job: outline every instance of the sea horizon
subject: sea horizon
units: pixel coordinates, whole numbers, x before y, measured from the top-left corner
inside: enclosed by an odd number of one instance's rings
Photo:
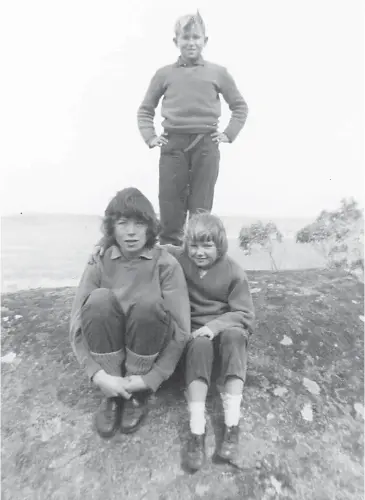
[[[242,226],[253,224],[254,222],[261,221],[265,223],[271,221],[275,223],[283,234],[284,238],[293,236],[293,232],[296,232],[307,224],[315,220],[315,216],[291,216],[259,214],[255,215],[234,213],[230,214],[221,214],[211,211],[221,218],[226,228],[227,234],[232,232],[233,230],[238,231],[237,236]],[[29,217],[37,218],[41,217],[49,219],[49,217],[74,219],[77,218],[86,218],[102,220],[103,214],[82,213],[52,212],[24,212],[1,215],[0,219],[5,221],[12,219],[18,220]],[[159,214],[157,211],[156,215],[159,219]],[[241,223],[241,227],[237,226]]]
[[[96,243],[102,237],[101,228],[102,215],[82,214],[38,213],[1,216],[1,292],[6,293],[33,288],[48,288],[77,285],[87,261]],[[256,217],[239,215],[231,216],[221,216],[226,229],[229,242],[229,255],[236,260],[247,270],[271,269],[269,256],[264,252],[258,252],[246,257],[239,247],[238,234],[243,225],[248,225],[259,220],[265,222],[271,220],[276,223],[284,238],[283,244],[275,246],[274,256],[280,269],[302,269],[323,266],[323,261],[312,247],[296,244],[295,235],[298,230],[313,219],[286,217]]]

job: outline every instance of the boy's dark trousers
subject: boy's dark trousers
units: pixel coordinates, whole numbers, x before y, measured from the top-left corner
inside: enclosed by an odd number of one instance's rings
[[[161,148],[161,152],[159,168],[159,194],[160,216],[162,228],[160,236],[160,244],[166,244],[181,245],[183,232],[187,214],[192,215],[200,209],[211,211],[213,205],[214,189],[218,176],[220,155],[219,146],[212,139],[210,133],[204,134],[185,134],[167,133],[168,143]]]

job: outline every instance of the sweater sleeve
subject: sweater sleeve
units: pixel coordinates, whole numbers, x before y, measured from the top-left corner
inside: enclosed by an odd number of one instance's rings
[[[233,327],[240,327],[247,330],[249,334],[253,334],[254,321],[255,317],[253,303],[246,274],[242,269],[237,266],[232,266],[233,275],[228,300],[229,311],[225,313],[213,320],[205,324],[212,331],[215,336],[223,331]]]
[[[101,279],[101,263],[100,258],[97,257],[95,263],[90,263],[86,266],[79,284],[73,304],[71,313],[70,330],[70,340],[73,351],[79,363],[86,371],[87,375],[91,378],[95,373],[101,369],[100,365],[94,361],[90,355],[90,351],[81,330],[81,309],[84,303],[92,291],[100,287]]]
[[[155,110],[157,107],[160,99],[164,93],[164,71],[161,69],[156,72],[151,81],[142,103],[139,108],[137,114],[138,128],[144,140],[148,146],[152,139],[157,136],[154,124]]]
[[[229,123],[224,132],[232,143],[233,142],[245,124],[248,112],[248,106],[237,87],[234,80],[227,70],[223,67],[220,82],[220,91],[224,99],[227,103],[232,113]]]
[[[170,244],[169,244],[160,245],[160,247],[164,249],[177,259],[179,262],[179,259],[181,256],[183,252],[183,247]]]
[[[163,381],[169,378],[175,369],[178,362],[183,352],[185,346],[190,337],[190,307],[186,283],[181,266],[172,256],[168,256],[166,265],[162,266],[160,274],[161,280],[161,288],[166,310],[170,311],[173,329],[172,338],[160,354],[149,373],[142,377],[149,388],[156,391]]]

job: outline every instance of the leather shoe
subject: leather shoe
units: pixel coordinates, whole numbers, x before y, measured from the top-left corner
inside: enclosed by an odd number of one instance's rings
[[[122,398],[105,398],[102,402],[100,407],[97,412],[95,417],[95,421],[96,429],[100,436],[104,438],[109,438],[113,436],[119,428],[121,420],[122,406]]]
[[[188,440],[187,449],[186,460],[186,464],[189,469],[195,471],[199,470],[203,465],[205,461],[206,456],[205,447],[205,433],[201,435],[198,435],[190,432]]]
[[[221,459],[225,461],[232,461],[236,456],[238,451],[239,441],[239,426],[227,427],[225,424],[224,431],[224,435],[222,443],[220,448],[217,452],[217,456]]]
[[[136,432],[143,422],[148,412],[148,401],[147,397],[139,397],[134,395],[129,399],[124,401],[124,406],[121,421],[121,425],[120,429],[122,433],[127,434]]]

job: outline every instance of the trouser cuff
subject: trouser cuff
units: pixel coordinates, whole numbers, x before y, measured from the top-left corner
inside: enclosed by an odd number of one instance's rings
[[[151,369],[155,361],[159,354],[158,353],[151,355],[141,355],[134,352],[127,348],[126,349],[126,360],[125,365],[126,371],[126,375],[144,375],[148,373]]]
[[[109,353],[100,353],[90,352],[91,356],[101,367],[107,374],[115,376],[122,376],[122,364],[125,358],[124,348],[121,350]]]

